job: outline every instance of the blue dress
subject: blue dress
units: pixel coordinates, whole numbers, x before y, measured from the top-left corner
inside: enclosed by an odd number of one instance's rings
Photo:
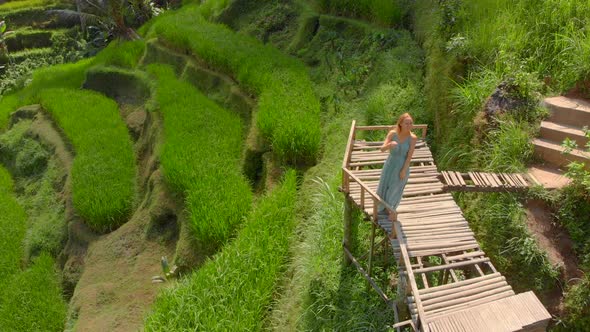
[[[408,136],[403,143],[400,143],[397,133],[394,133],[392,137],[398,144],[395,148],[391,149],[388,157],[383,167],[377,191],[378,195],[393,208],[397,209],[402,197],[403,192],[410,174],[409,166],[404,179],[400,179],[399,175],[405,163],[410,146],[411,136]],[[385,207],[380,203],[378,209],[379,214],[386,214]]]

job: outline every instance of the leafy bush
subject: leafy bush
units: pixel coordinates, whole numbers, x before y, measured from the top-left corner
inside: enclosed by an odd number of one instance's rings
[[[93,229],[103,232],[114,229],[126,221],[133,203],[135,191],[135,160],[131,141],[126,128],[119,115],[117,104],[113,101],[96,92],[67,89],[46,89],[40,93],[41,102],[71,142],[76,153],[72,169],[72,183],[74,207]]]
[[[164,175],[172,189],[184,195],[186,208],[189,213],[192,227],[197,238],[213,248],[226,241],[234,228],[241,220],[250,207],[252,195],[247,181],[240,171],[240,158],[245,137],[239,116],[216,105],[187,82],[179,81],[170,67],[163,65],[152,65],[147,68],[159,80],[155,98],[163,121],[163,141],[161,160]]]
[[[590,275],[585,274],[580,282],[568,288],[565,295],[565,308],[568,315],[564,322],[563,328],[558,328],[557,331],[582,331],[586,329],[590,326]]]
[[[259,96],[257,123],[263,136],[269,140],[278,156],[290,163],[313,163],[317,156],[320,140],[319,103],[314,95],[306,68],[299,62],[283,54],[275,49],[249,37],[235,33],[224,26],[207,22],[200,14],[199,7],[192,5],[184,7],[173,15],[165,15],[153,23],[149,36],[157,36],[178,47],[187,49],[209,63],[224,70],[231,72],[240,83],[251,90]]]
[[[146,331],[178,331],[183,330],[226,331],[231,330],[258,331],[263,329],[263,324],[277,286],[277,281],[284,268],[295,223],[296,175],[294,171],[288,171],[282,184],[260,200],[254,210],[250,213],[244,226],[234,241],[224,247],[223,251],[214,257],[201,268],[183,281],[176,287],[165,292],[157,299],[154,310],[146,322]]]

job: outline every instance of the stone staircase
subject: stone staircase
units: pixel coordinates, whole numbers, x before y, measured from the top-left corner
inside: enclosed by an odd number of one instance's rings
[[[551,115],[546,121],[541,122],[540,136],[534,139],[535,155],[546,162],[559,168],[564,169],[570,161],[575,161],[584,162],[590,169],[590,153],[585,152],[585,146],[589,140],[584,135],[582,128],[587,125],[590,129],[590,102],[559,96],[544,99],[544,104],[549,110]],[[577,143],[578,148],[573,150],[568,156],[561,153],[565,149],[560,145],[568,137]]]

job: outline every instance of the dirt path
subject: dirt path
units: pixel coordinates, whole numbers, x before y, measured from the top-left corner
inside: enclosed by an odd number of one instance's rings
[[[101,237],[90,245],[85,258],[84,271],[81,276],[70,304],[70,310],[77,319],[74,331],[136,331],[141,329],[145,315],[150,308],[160,288],[168,284],[154,284],[150,281],[153,276],[162,274],[160,260],[163,255],[173,259],[177,240],[158,237],[150,236],[150,220],[154,217],[150,210],[140,208],[131,219],[117,230]],[[177,225],[167,225],[173,228]]]
[[[527,226],[539,245],[547,254],[551,264],[560,266],[562,270],[562,279],[567,281],[573,278],[577,278],[581,277],[581,272],[578,268],[578,263],[575,255],[573,251],[573,243],[566,232],[554,223],[549,209],[542,200],[528,200],[525,205],[527,218]],[[561,289],[558,289],[549,296],[549,310],[554,314],[560,313],[563,309],[562,299],[563,295]]]

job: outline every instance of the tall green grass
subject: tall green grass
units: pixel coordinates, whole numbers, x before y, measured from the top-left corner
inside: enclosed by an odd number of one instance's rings
[[[350,16],[364,18],[386,26],[399,25],[400,21],[408,13],[408,1],[402,0],[316,0],[319,7],[324,11],[338,15]]]
[[[0,227],[2,231],[0,235],[0,295],[0,325],[3,331],[59,331],[63,330],[66,308],[65,302],[61,296],[59,285],[52,258],[45,254],[33,262],[32,266],[21,272],[23,249],[23,242],[26,231],[26,214],[13,195],[13,183],[8,172],[0,166]]]
[[[2,167],[0,167],[0,228],[3,230],[0,233],[0,284],[6,283],[9,276],[19,271],[23,252],[22,241],[24,239],[26,228],[26,216],[24,211],[13,196],[13,183],[9,173]]]
[[[258,105],[257,124],[263,136],[268,139],[278,156],[289,163],[312,163],[316,160],[320,143],[319,103],[313,92],[306,68],[300,62],[283,54],[275,48],[265,45],[250,37],[235,33],[224,26],[207,22],[201,15],[198,6],[188,5],[173,15],[167,15],[153,23],[149,36],[155,36],[197,55],[208,63],[231,73],[244,86],[258,95]]]
[[[0,286],[1,295],[0,300],[0,325],[3,331],[25,332],[34,331],[63,331],[67,309],[67,305],[61,294],[59,280],[53,258],[49,255],[44,253],[34,260],[32,266],[21,272],[7,279],[8,283]]]
[[[219,107],[187,82],[179,81],[170,67],[163,65],[151,65],[147,70],[157,77],[158,86],[155,98],[163,121],[163,142],[161,161],[165,178],[174,190],[185,195],[186,208],[190,215],[191,224],[197,238],[214,247],[226,241],[234,228],[241,220],[250,207],[252,195],[247,181],[240,171],[240,158],[245,137],[239,116]]]
[[[163,293],[156,302],[153,313],[146,319],[146,331],[258,331],[263,330],[265,319],[277,287],[277,281],[284,269],[291,239],[295,225],[296,173],[292,170],[287,172],[281,185],[263,197],[249,215],[236,240],[224,247],[223,251],[215,256],[196,272],[181,282],[178,286]]]
[[[10,114],[16,110],[19,105],[19,99],[17,95],[11,94],[12,95],[0,96],[0,130],[5,129],[7,125],[9,120]]]
[[[131,140],[124,124],[120,118],[117,103],[95,92],[69,89],[46,89],[40,93],[40,99],[43,106],[52,116],[57,124],[72,143],[76,155],[72,168],[73,203],[77,211],[93,229],[103,232],[114,229],[123,223],[129,215],[134,199],[136,166]]]
[[[135,68],[145,51],[146,45],[144,40],[126,41],[115,40],[109,44],[109,45],[96,55],[96,56],[93,60],[93,64],[98,65],[113,66],[130,69]]]
[[[15,10],[30,8],[45,6],[48,6],[54,4],[59,1],[49,0],[23,0],[21,1],[12,1],[6,2],[0,5],[0,14],[5,14]]]
[[[492,260],[497,269],[505,274],[511,285],[518,291],[535,290],[539,295],[543,296],[557,287],[557,281],[559,274],[557,267],[551,265],[546,254],[537,244],[530,234],[526,225],[526,216],[518,197],[510,194],[500,193],[460,193],[458,197],[458,202],[482,246],[482,248]]]

